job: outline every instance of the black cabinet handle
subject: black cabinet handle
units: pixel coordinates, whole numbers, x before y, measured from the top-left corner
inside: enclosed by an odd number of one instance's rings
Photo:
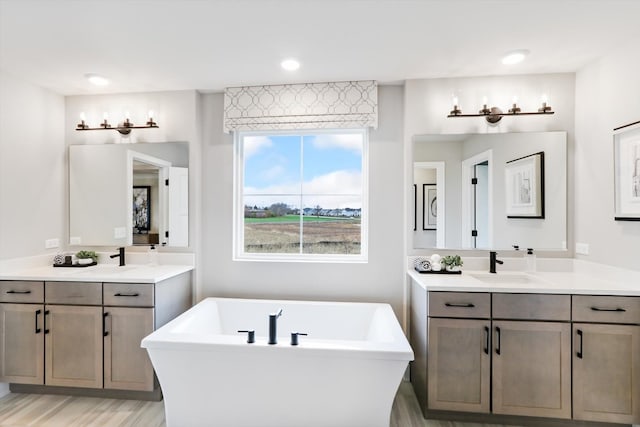
[[[10,294],[30,294],[31,292],[30,290],[20,291],[12,290],[10,290],[5,293]]]
[[[579,345],[579,349],[576,353],[576,356],[580,359],[584,358],[583,357],[583,334],[582,330],[577,329],[576,332],[580,339]]]
[[[45,310],[44,313],[44,334],[48,334],[50,332],[48,328],[47,330],[47,317],[50,313],[49,310]]]
[[[39,309],[35,311],[35,333],[37,334],[41,332],[41,330],[42,329],[38,328],[38,317],[41,313],[41,310]]]
[[[139,293],[135,293],[135,292],[133,293],[118,293],[114,294],[114,296],[119,297],[135,297],[139,296]]]
[[[103,336],[105,336],[105,337],[109,335],[109,333],[110,332],[106,331],[106,318],[107,318],[109,314],[108,312],[104,312],[103,317]]]
[[[450,303],[449,302],[445,303],[446,308],[447,307],[466,308],[471,308],[475,307],[475,305],[471,303]]]
[[[592,311],[605,312],[626,312],[626,310],[622,308],[607,308],[593,307],[592,305],[591,309]]]
[[[501,344],[501,332],[500,327],[496,327],[496,340],[497,338],[496,345],[496,354],[499,355],[501,354],[501,348],[500,350]]]
[[[484,353],[488,355],[489,353],[489,334],[490,336],[489,326],[484,326],[485,340],[485,342]]]

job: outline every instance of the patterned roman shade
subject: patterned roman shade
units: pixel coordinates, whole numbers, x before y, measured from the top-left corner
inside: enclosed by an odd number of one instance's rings
[[[224,104],[224,132],[242,130],[314,129],[323,128],[350,128],[377,127],[378,117],[377,81],[348,81],[344,82],[315,83],[226,88]]]

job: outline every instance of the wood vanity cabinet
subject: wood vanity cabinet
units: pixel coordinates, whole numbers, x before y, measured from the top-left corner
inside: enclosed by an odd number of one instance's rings
[[[573,406],[574,418],[578,420],[640,424],[640,325],[640,297],[585,296],[573,295],[573,337],[574,341],[573,362]]]
[[[492,398],[493,414],[518,415],[571,419],[571,301],[569,295],[517,294],[508,294],[494,293],[492,297],[493,347],[492,355],[493,367]]]
[[[0,281],[0,382],[18,382],[26,384],[44,384],[44,334],[43,329],[44,303],[44,282],[12,281]]]
[[[431,409],[488,413],[490,409],[490,295],[485,293],[444,292],[430,292],[428,304],[429,309],[428,330],[428,407]]]
[[[103,324],[101,282],[45,282],[45,384],[55,386],[101,388],[103,384],[102,366],[103,364],[102,349]]]
[[[146,283],[104,283],[104,316],[105,320],[104,343],[104,388],[112,389],[150,391],[154,390],[154,370],[146,350],[140,347],[140,342],[144,337],[154,331],[154,284]]]
[[[22,281],[0,281],[0,382],[10,382],[12,392],[47,392],[47,386],[95,389],[91,393],[111,391],[110,397],[139,397],[157,399],[161,397],[151,362],[146,351],[140,345],[143,338],[187,309],[191,306],[191,272],[186,272],[156,283],[117,283],[57,281],[38,282]]]

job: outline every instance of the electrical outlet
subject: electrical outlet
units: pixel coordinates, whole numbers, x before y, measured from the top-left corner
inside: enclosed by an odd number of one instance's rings
[[[575,248],[575,250],[576,254],[587,255],[589,255],[589,244],[585,243],[576,243]]]
[[[81,245],[81,238],[79,237],[70,237],[70,245]]]
[[[55,238],[53,239],[49,239],[45,240],[45,247],[46,249],[57,248],[59,247],[59,239]]]
[[[114,238],[117,239],[126,238],[127,229],[124,227],[115,227],[114,230]]]

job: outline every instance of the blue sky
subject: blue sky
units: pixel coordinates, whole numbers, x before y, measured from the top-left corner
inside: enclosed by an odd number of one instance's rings
[[[303,193],[307,195],[302,203],[306,206],[313,206],[319,204],[324,207],[348,207],[357,208],[361,207],[360,195],[362,191],[362,135],[358,133],[354,134],[323,134],[307,135],[302,137],[291,135],[244,136],[244,143],[244,191],[247,204],[267,205],[276,201],[283,201],[289,204],[299,205],[299,197],[267,197],[266,194],[300,194],[300,175],[301,159],[303,166]],[[247,197],[260,194],[264,196]]]

